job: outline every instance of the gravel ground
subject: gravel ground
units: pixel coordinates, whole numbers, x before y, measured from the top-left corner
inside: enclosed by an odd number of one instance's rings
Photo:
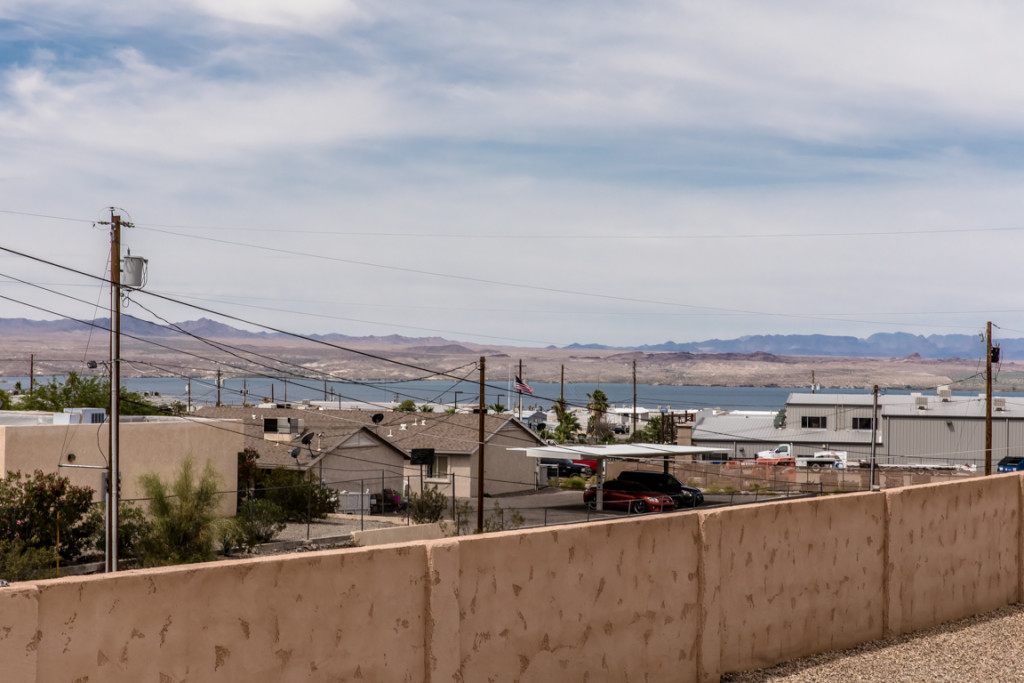
[[[1024,681],[1024,605],[1017,604],[986,614],[942,625],[928,630],[891,639],[869,643],[844,651],[824,653],[785,663],[768,669],[723,675],[721,681],[733,683],[825,683],[835,681],[846,683],[918,683],[942,681],[997,682]]]

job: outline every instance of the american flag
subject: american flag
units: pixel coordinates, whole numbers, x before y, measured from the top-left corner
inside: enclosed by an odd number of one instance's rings
[[[533,395],[533,389],[529,385],[522,381],[520,377],[516,376],[514,386],[516,391]]]

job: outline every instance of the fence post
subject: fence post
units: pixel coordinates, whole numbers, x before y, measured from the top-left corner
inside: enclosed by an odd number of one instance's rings
[[[364,494],[365,496],[364,490],[365,492],[364,480],[360,479],[360,506],[359,504],[360,511],[360,529],[365,531],[364,522],[365,507]]]

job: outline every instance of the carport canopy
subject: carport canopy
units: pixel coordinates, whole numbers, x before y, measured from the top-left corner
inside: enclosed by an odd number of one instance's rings
[[[507,449],[525,451],[527,456],[533,458],[549,458],[554,457],[597,461],[597,509],[603,509],[603,489],[604,471],[603,462],[607,460],[666,461],[682,456],[729,454],[731,449],[664,444],[636,443],[638,444],[607,444],[595,445],[573,444],[539,447]]]

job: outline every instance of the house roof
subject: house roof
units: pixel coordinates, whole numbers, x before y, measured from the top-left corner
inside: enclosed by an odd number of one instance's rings
[[[304,430],[315,432],[319,437],[319,452],[328,452],[342,445],[357,432],[364,431],[403,452],[406,457],[414,448],[434,448],[436,453],[451,454],[471,454],[477,451],[479,434],[479,415],[418,412],[281,409],[259,409],[230,407],[202,408],[197,414],[202,417],[216,417],[240,419],[246,424],[246,446],[256,448],[261,454],[261,465],[273,463],[291,467],[296,463],[288,454],[298,442],[275,442],[264,439],[263,418],[298,418],[302,420]],[[510,414],[494,415],[488,413],[485,417],[485,443],[502,431],[514,431],[542,445],[544,441]],[[378,425],[374,423],[373,417],[378,414],[382,416]]]

